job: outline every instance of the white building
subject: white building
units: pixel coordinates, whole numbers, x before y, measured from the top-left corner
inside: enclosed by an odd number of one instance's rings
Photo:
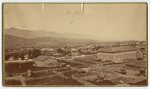
[[[126,59],[136,59],[136,55],[137,51],[133,50],[135,51],[129,51],[115,52],[101,52],[97,53],[97,58],[102,60],[103,61],[107,61],[105,60],[109,61],[112,61],[118,63],[118,62],[122,62]]]

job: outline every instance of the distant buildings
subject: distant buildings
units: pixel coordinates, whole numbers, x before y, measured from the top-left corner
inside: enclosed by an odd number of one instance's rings
[[[42,48],[41,51],[54,51],[54,49],[52,48]]]
[[[79,56],[79,52],[71,52],[71,56]]]
[[[52,56],[56,58],[61,57],[63,57],[63,53],[53,53]]]

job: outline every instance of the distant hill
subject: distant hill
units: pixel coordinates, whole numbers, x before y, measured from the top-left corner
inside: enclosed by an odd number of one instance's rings
[[[85,34],[70,33],[60,33],[51,31],[47,31],[33,30],[25,30],[12,27],[13,28],[5,29],[4,30],[4,34],[8,34],[9,35],[22,37],[30,39],[32,39],[36,37],[51,37],[62,38],[73,39],[71,38],[84,39],[90,39],[95,40],[96,39],[97,41],[97,37],[90,36]]]
[[[36,46],[48,44],[57,44],[55,45],[64,44],[70,44],[87,43],[98,43],[98,45],[111,45],[118,44],[125,45],[129,43],[140,43],[141,41],[130,40],[126,41],[113,41],[115,42],[111,41],[112,42],[106,41],[99,41],[92,39],[93,38],[87,35],[72,33],[62,33],[42,31],[36,30],[37,31],[26,30],[22,30],[17,28],[11,27],[13,28],[5,29],[4,30],[4,47],[7,48],[12,48],[29,47],[34,46],[34,47]],[[145,42],[144,40],[143,42]]]
[[[30,40],[26,38],[16,36],[8,35],[5,34],[4,37],[4,48],[7,49],[12,49],[17,48],[30,46],[36,44],[36,42],[32,40]]]
[[[15,48],[26,47],[37,46],[43,44],[57,44],[55,45],[64,44],[68,44],[83,43],[87,43],[98,42],[94,40],[77,39],[69,39],[63,38],[49,37],[38,37],[31,39],[26,38],[22,37],[9,35],[5,34],[4,37],[4,47],[7,49],[11,49]]]

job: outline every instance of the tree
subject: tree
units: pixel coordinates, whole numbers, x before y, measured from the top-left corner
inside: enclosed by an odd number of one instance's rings
[[[60,48],[58,48],[57,51],[59,53],[63,53],[62,49]]]
[[[33,49],[33,57],[35,58],[39,56],[40,54],[41,56],[41,51],[37,49]]]
[[[22,52],[21,56],[21,60],[24,60],[24,54]]]
[[[80,49],[79,48],[77,52],[79,52],[79,54],[82,54],[82,50]]]
[[[5,54],[5,61],[9,61],[7,60],[12,56],[9,54]]]
[[[29,52],[29,58],[32,58],[30,59],[34,58],[39,57],[37,56],[41,55],[41,51],[37,49],[32,49],[34,50],[29,50],[28,54]]]
[[[32,51],[30,49],[28,52],[29,58],[33,57],[32,56]]]
[[[14,54],[13,57],[14,55],[14,60],[18,60],[18,53],[14,53]]]
[[[67,56],[65,55],[71,56],[71,51],[67,50],[69,51],[63,51],[63,55],[64,55]]]

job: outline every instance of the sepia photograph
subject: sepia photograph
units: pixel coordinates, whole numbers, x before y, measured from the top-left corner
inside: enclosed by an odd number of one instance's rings
[[[3,3],[2,6],[3,48],[3,86],[10,87],[14,86],[15,87],[140,87],[144,87],[148,86],[148,41],[148,3]]]

